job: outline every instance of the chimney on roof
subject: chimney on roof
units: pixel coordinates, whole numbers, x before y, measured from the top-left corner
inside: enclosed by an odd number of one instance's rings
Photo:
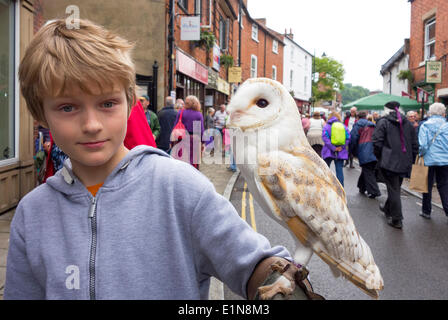
[[[259,18],[254,20],[256,20],[256,21],[265,26],[266,26],[266,18]]]
[[[294,34],[293,36],[292,30],[290,27],[290,31],[288,34],[286,28],[285,30],[285,36],[291,40],[293,40]]]

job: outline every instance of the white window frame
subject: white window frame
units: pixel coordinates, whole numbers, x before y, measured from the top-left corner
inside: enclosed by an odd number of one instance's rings
[[[14,87],[14,147],[14,157],[8,159],[0,160],[0,167],[1,167],[17,163],[19,159],[19,143],[20,121],[20,107],[19,103],[20,103],[19,85],[19,81],[17,76],[20,59],[19,55],[20,51],[20,1],[14,1],[12,3],[14,10],[14,53],[14,79],[13,83]],[[33,152],[34,150],[34,140],[33,142]]]
[[[195,0],[194,4],[195,6],[194,11],[195,15],[200,15],[198,16],[202,17],[202,0]]]
[[[255,23],[253,23],[252,26],[252,31],[251,36],[254,41],[259,42],[258,39],[258,25]]]
[[[188,11],[188,0],[178,0],[178,6],[179,6],[186,11]]]
[[[275,54],[278,54],[278,41],[274,39],[273,41],[272,50]]]
[[[244,29],[243,15],[244,17],[245,15],[245,14],[242,10],[241,21],[240,20],[240,16],[238,12],[238,16],[237,20],[240,24],[241,28]]]
[[[429,29],[433,24],[435,28],[436,20],[435,18],[432,18],[425,23],[424,40],[424,60],[430,60],[434,58],[435,58],[435,53],[434,56],[429,56],[430,52],[430,46],[432,45],[436,46],[435,45],[436,40],[435,35],[433,39],[429,39]]]
[[[273,80],[277,80],[277,68],[274,64],[272,67],[272,78]]]
[[[229,46],[228,47],[229,41],[229,24],[230,26],[229,20],[224,18],[225,17],[220,16],[219,21],[219,44],[221,48],[222,51],[227,51]],[[224,33],[224,39],[222,39],[222,35],[221,25],[224,29],[223,31]],[[221,22],[222,20],[222,24]]]
[[[252,78],[256,78],[257,76],[258,60],[257,56],[253,55],[251,55],[250,73],[250,77]],[[253,63],[255,60],[255,66]]]
[[[292,68],[290,71],[290,80],[289,78],[290,82],[290,88],[293,89],[294,79],[294,71]]]
[[[294,57],[295,51],[293,46],[291,46],[291,47],[290,51],[291,50],[290,60],[293,64],[294,61]]]

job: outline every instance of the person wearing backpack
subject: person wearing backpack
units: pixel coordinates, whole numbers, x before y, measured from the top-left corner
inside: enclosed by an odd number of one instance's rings
[[[335,161],[336,175],[342,186],[344,186],[343,164],[348,158],[348,147],[350,140],[350,134],[348,128],[342,123],[340,114],[336,112],[332,112],[329,116],[329,118],[322,132],[322,138],[324,142],[324,145],[322,149],[322,157],[329,167],[330,167],[332,161]]]

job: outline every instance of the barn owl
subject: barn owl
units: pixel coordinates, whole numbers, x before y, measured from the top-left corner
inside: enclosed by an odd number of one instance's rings
[[[289,92],[277,81],[264,78],[252,78],[242,84],[231,100],[228,109],[230,114],[228,126],[236,140],[234,150],[236,162],[253,196],[267,214],[284,227],[292,234],[297,246],[294,255],[294,261],[304,266],[308,264],[314,252],[328,264],[335,277],[342,275],[372,297],[378,298],[378,291],[383,289],[383,280],[368,245],[359,234],[349,213],[344,189],[327,165],[314,151],[309,144],[303,131],[300,116],[295,103]]]

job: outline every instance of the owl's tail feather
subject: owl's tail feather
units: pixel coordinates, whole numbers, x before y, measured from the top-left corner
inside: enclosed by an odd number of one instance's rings
[[[321,251],[316,253],[322,260],[332,267],[336,266],[338,270],[340,270],[345,278],[351,282],[367,294],[373,298],[378,299],[379,297],[379,291],[383,288],[379,289],[368,289],[366,286],[366,280],[364,280],[355,274],[360,274],[351,268],[347,265],[343,263],[339,263],[325,253],[325,252]]]
[[[369,266],[370,272],[363,270],[357,270],[351,265],[343,261],[337,260],[328,255],[325,251],[318,248],[314,248],[314,252],[325,262],[329,265],[330,269],[336,269],[342,273],[342,276],[354,284],[368,295],[375,299],[379,298],[379,290],[383,290],[383,281],[377,267],[372,260],[372,262]],[[306,227],[302,220],[298,217],[295,217],[288,220],[287,223],[290,229],[302,244],[309,245],[313,242],[313,232]],[[366,247],[369,250],[367,245],[361,237],[359,241],[363,242]],[[362,265],[358,263],[358,267],[365,269]]]

